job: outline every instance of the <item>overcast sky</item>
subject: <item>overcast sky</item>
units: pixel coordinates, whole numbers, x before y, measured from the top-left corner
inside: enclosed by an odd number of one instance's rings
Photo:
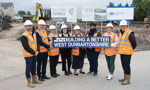
[[[50,8],[52,6],[76,6],[77,8],[77,13],[80,13],[81,11],[81,7],[84,6],[92,6],[102,8],[106,8],[106,7],[108,4],[108,2],[112,2],[116,5],[119,5],[117,4],[122,3],[122,5],[125,5],[127,3],[130,5],[132,2],[132,0],[0,0],[2,2],[13,2],[15,11],[16,14],[18,10],[22,10],[29,11],[33,14],[35,13],[35,5],[37,2],[42,4],[43,6],[43,8]]]

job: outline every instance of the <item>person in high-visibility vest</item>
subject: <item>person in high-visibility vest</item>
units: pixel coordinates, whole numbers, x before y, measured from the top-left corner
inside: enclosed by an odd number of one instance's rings
[[[72,62],[71,57],[71,48],[60,48],[61,57],[62,61],[62,71],[64,71],[64,75],[68,76],[73,73],[70,71],[72,70],[70,70]],[[59,37],[70,37],[73,35],[68,32],[68,26],[64,24],[61,26],[61,34],[60,32]],[[66,63],[67,61],[67,65],[66,67]]]
[[[56,33],[56,27],[53,25],[52,25],[49,27],[50,31],[50,35],[49,33],[48,37],[50,41],[49,44],[50,42],[50,48],[48,52],[49,57],[50,61],[50,71],[51,77],[56,78],[58,78],[56,77],[61,75],[56,73],[58,72],[57,71],[56,68],[58,63],[59,55],[59,48],[53,48],[52,43],[52,37],[56,37],[57,39],[58,35]]]
[[[38,81],[36,73],[36,63],[37,57],[39,50],[37,48],[37,42],[35,33],[32,32],[32,28],[33,24],[30,20],[26,20],[24,24],[25,29],[26,31],[21,35],[20,39],[22,44],[23,52],[23,56],[26,62],[26,68],[25,73],[28,85],[28,86],[32,88],[35,87],[33,84],[40,84],[42,83]],[[31,78],[30,73],[32,76],[32,81],[31,83]]]
[[[81,69],[80,70],[79,72],[82,74],[86,74],[85,73],[83,70],[84,58],[85,53],[84,55],[85,51],[85,49],[83,48],[74,47],[76,48],[72,48],[72,52],[73,58],[72,68],[74,69],[74,75],[77,76],[78,76],[78,75],[77,69]],[[80,33],[80,28],[77,24],[76,27],[75,25],[73,31],[74,29],[74,35],[72,36],[77,37],[82,37],[83,35],[84,34]]]
[[[133,53],[133,51],[135,48],[137,46],[135,37],[133,31],[132,31],[128,28],[127,21],[123,20],[120,22],[120,29],[121,27],[120,31],[118,45],[118,53],[119,53],[121,57],[121,61],[124,72],[124,77],[123,79],[119,79],[119,82],[123,83],[121,84],[124,85],[130,84],[130,77],[131,73],[130,66],[131,57]]]
[[[39,20],[38,25],[38,30],[37,28],[36,34],[38,46],[40,49],[37,62],[37,74],[40,81],[45,81],[45,79],[50,79],[50,77],[47,77],[46,72],[47,63],[48,55],[48,49],[50,48],[48,38],[47,33],[45,29],[45,26],[46,24],[44,20]]]
[[[98,72],[98,57],[100,53],[102,50],[102,48],[87,48],[87,56],[89,61],[90,67],[88,74],[90,74],[94,72],[94,75],[92,76],[97,76]],[[92,36],[97,37],[98,36],[102,36],[102,34],[101,33],[97,31],[96,26],[96,24],[92,23],[90,25],[90,30],[88,34],[86,35],[88,36]]]
[[[104,54],[107,62],[107,66],[109,71],[109,74],[106,76],[107,80],[111,80],[113,78],[113,74],[115,69],[115,59],[117,52],[118,37],[117,34],[116,34],[112,32],[113,28],[113,25],[110,23],[109,22],[106,26],[107,33],[106,31],[106,34],[105,32],[103,36],[110,36],[111,40],[111,43],[110,48],[104,48]]]

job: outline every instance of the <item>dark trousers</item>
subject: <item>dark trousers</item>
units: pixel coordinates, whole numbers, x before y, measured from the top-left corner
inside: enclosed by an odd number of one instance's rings
[[[68,55],[62,53],[61,55],[62,61],[62,71],[67,71],[66,68],[66,62],[67,60],[68,71],[70,71],[71,63],[71,55],[72,54]]]
[[[131,74],[130,63],[131,59],[131,55],[120,55],[121,57],[122,68],[123,68],[125,74]]]
[[[73,59],[72,68],[75,69],[82,69],[83,68],[84,60],[84,56],[83,55],[75,56],[73,54]]]
[[[39,53],[37,61],[37,73],[38,77],[40,77],[45,77],[46,73],[47,61],[48,57],[48,53],[46,52],[42,52],[44,53]],[[43,72],[42,73],[42,76],[41,76],[41,72]],[[42,66],[42,71],[41,71],[41,69]]]
[[[58,62],[59,56],[58,55],[56,56],[50,56],[50,72],[51,76],[54,75],[56,75],[56,71],[57,73],[56,69]]]
[[[113,74],[115,69],[115,59],[116,55],[109,56],[105,55],[106,60],[107,62],[107,66],[110,74]]]
[[[36,63],[37,57],[33,56],[34,57],[27,57],[25,58],[26,64],[26,68],[25,72],[26,78],[30,78],[30,76],[31,78],[30,73],[33,75],[36,75]]]
[[[96,73],[98,72],[98,60],[99,52],[95,52],[94,50],[88,50],[87,52],[87,56],[89,61],[90,67],[90,71]]]

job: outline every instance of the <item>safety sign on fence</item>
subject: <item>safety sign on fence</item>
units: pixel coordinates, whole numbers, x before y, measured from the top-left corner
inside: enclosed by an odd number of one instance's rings
[[[53,48],[70,48],[74,47],[85,48],[109,48],[110,46],[110,37],[108,36],[104,36],[100,37],[56,37],[58,38],[53,37],[52,40],[53,44],[52,42]]]

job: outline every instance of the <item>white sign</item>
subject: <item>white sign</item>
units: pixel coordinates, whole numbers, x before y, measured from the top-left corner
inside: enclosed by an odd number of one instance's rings
[[[93,19],[94,15],[94,8],[90,7],[82,7],[82,21],[94,21],[94,17]]]
[[[77,22],[76,11],[76,7],[51,7],[51,17],[54,18],[66,18],[67,20],[67,22]]]
[[[132,21],[134,17],[134,7],[132,6],[127,7],[125,6],[121,6],[115,7],[117,6],[111,7],[108,6],[107,9],[107,21],[119,21],[123,19],[127,20],[128,21]]]
[[[88,7],[82,7],[82,21],[105,21],[106,19],[106,11],[107,10],[98,8]]]

